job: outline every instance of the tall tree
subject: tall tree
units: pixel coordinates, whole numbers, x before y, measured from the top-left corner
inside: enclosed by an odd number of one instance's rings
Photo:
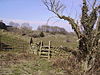
[[[43,0],[43,2],[49,11],[50,11],[57,15],[57,17],[66,21],[68,21],[72,28],[76,34],[79,40],[79,49],[82,56],[82,62],[84,59],[84,62],[88,64],[90,61],[90,57],[93,62],[96,55],[97,50],[100,50],[98,47],[99,47],[99,43],[98,42],[100,38],[100,24],[96,24],[97,20],[100,15],[98,16],[98,13],[100,13],[100,12],[97,12],[100,10],[100,5],[96,6],[96,4],[97,0],[94,0],[93,4],[91,5],[92,9],[90,10],[89,11],[88,0],[81,0],[83,1],[82,6],[82,10],[81,8],[82,14],[82,15],[80,19],[81,19],[80,21],[82,29],[81,29],[79,24],[77,23],[76,23],[75,19],[74,19],[69,16],[62,15],[62,9],[63,11],[65,7],[64,6],[59,0]],[[86,64],[87,68],[85,67],[86,70],[89,70],[93,67],[88,67],[89,65],[87,66]],[[95,24],[96,26],[96,27],[95,29]],[[93,64],[91,65],[93,66]]]
[[[64,9],[64,5],[62,4],[61,3],[59,0],[44,0],[43,2],[48,9],[48,10],[52,12],[58,16],[58,18],[63,19],[69,22],[72,28],[75,32],[79,40],[79,48],[83,53],[87,53],[92,50],[97,48],[98,44],[98,40],[100,39],[96,39],[100,36],[100,32],[99,27],[98,25],[96,29],[97,31],[98,32],[94,32],[94,27],[97,21],[98,15],[97,15],[99,8],[100,10],[100,4],[99,6],[95,6],[96,4],[96,0],[94,0],[94,3],[93,3],[91,12],[89,14],[89,9],[87,8],[89,8],[87,4],[87,0],[83,0],[82,12],[82,16],[80,21],[81,25],[83,28],[83,30],[81,30],[81,29],[77,23],[76,23],[75,19],[74,19],[69,16],[65,16],[61,14],[62,9]]]

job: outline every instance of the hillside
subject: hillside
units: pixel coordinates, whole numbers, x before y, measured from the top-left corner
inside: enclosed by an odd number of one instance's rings
[[[21,47],[23,47],[27,49],[28,47],[28,42],[25,37],[23,37],[14,33],[5,31],[6,30],[0,30],[0,41],[2,46],[4,47],[8,47],[9,49],[9,47],[13,49],[12,51],[17,51],[21,51]],[[18,49],[19,50],[17,50],[17,49]]]
[[[52,47],[65,47],[73,49],[70,51],[65,50],[61,49],[51,49],[52,53],[52,55],[50,59],[49,60],[46,58],[41,58],[37,55],[36,55],[31,52],[30,51],[29,40],[30,42],[30,37],[26,35],[24,36],[18,34],[13,32],[9,32],[4,30],[0,30],[1,41],[0,42],[7,46],[11,48],[9,49],[0,50],[0,75],[72,75],[80,75],[82,72],[82,65],[79,66],[75,57],[75,56],[72,55],[77,53],[74,52],[76,51],[71,51],[76,49],[78,45],[77,44],[77,39],[75,35],[69,34],[68,35],[58,34],[53,35],[49,33],[43,32],[45,35],[45,37],[43,37],[33,38],[33,43],[37,43],[41,41],[46,45],[48,45],[48,41],[52,41],[51,42]],[[99,70],[99,62],[94,63],[97,64],[95,68]],[[38,34],[41,32],[37,31],[33,31],[34,34]],[[97,59],[99,59],[100,55],[99,53]]]
[[[45,37],[41,38],[33,38],[34,42],[44,41],[43,42],[45,43],[43,44],[48,44],[49,41],[51,41],[51,45],[55,47],[60,47],[60,46],[72,48],[76,48],[77,46],[77,41],[76,43],[77,38],[75,36],[69,35],[55,34],[57,35],[49,35]]]
[[[61,51],[67,55],[67,56],[63,57],[65,56],[59,56],[58,54],[63,54],[59,52],[57,54],[54,58],[53,56],[48,62],[48,60],[43,58],[39,58],[39,56],[35,55],[32,53],[30,53],[29,43],[30,39],[31,38],[27,36],[23,36],[13,33],[14,32],[9,32],[4,30],[0,30],[1,42],[2,43],[6,45],[8,45],[13,48],[15,49],[13,49],[5,50],[5,49],[2,51],[0,51],[0,74],[3,75],[24,75],[22,74],[27,75],[59,75],[57,74],[63,75],[64,73],[64,72],[61,67],[57,68],[55,67],[59,67],[58,66],[54,64],[62,65],[63,61],[61,60],[60,59],[66,60],[65,57],[66,59],[70,55],[64,51]],[[76,48],[76,44],[77,46],[76,40],[77,38],[72,36],[73,35],[65,35],[59,34],[53,35],[49,33],[45,33],[44,31],[45,37],[35,38],[33,38],[33,42],[35,43],[36,42],[40,42],[41,40],[45,43],[43,44],[48,44],[48,41],[52,41],[52,46],[54,46],[58,47],[62,45],[64,47]],[[39,33],[38,31],[34,31],[35,34]],[[23,43],[24,45],[24,50],[23,47]],[[23,48],[18,48],[21,47]],[[73,39],[71,38],[73,37]],[[58,58],[59,57],[59,60]]]
[[[37,43],[41,41],[43,41],[44,44],[48,45],[48,42],[51,41],[51,45],[54,47],[61,47],[59,46],[66,47],[74,49],[77,48],[78,45],[76,39],[77,41],[77,37],[75,35],[69,34],[65,35],[61,34],[56,34],[54,35],[50,33],[44,32],[45,37],[41,37],[33,38],[33,43]],[[30,38],[28,35],[23,36],[14,32],[9,32],[4,30],[0,30],[1,41],[2,43],[7,44],[13,47],[23,47],[23,45],[26,45],[28,47],[29,46]],[[29,35],[32,34],[30,35],[35,34],[39,35],[41,31],[32,31]]]

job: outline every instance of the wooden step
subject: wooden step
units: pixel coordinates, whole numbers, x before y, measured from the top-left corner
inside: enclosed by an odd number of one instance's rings
[[[40,50],[42,51],[38,53],[43,54],[50,54],[52,52],[48,51],[44,51]]]
[[[41,55],[40,57],[44,58],[48,58],[50,56],[45,56]]]
[[[48,52],[41,52],[41,54],[48,54]]]
[[[41,53],[41,56],[47,56],[51,54],[47,54],[43,53],[45,54]]]
[[[46,52],[44,51],[48,52],[50,50],[48,49],[41,49],[42,53],[43,51]]]
[[[51,55],[45,54],[41,54],[41,56],[49,56]]]

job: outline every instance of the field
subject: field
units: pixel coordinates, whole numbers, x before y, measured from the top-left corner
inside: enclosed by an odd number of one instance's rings
[[[12,49],[7,50],[5,49],[0,51],[0,74],[3,75],[66,75],[66,73],[64,69],[63,69],[64,67],[63,60],[67,60],[68,57],[73,56],[69,53],[68,53],[65,51],[55,50],[57,51],[53,54],[55,55],[51,57],[50,60],[49,60],[45,58],[41,58],[37,55],[34,55],[34,54],[30,52],[30,44],[29,46],[30,37],[26,36],[22,36],[14,33],[13,32],[9,32],[1,30],[0,29],[1,43],[2,43],[12,48]],[[47,33],[45,33],[46,36],[42,38],[33,38],[33,42],[35,42],[33,43],[43,41],[44,44],[48,45],[48,42],[51,41],[51,45],[55,47],[59,47],[61,46],[70,48],[74,49],[77,48],[77,43],[76,39],[77,40],[76,36],[69,35],[65,35],[59,34],[54,35]],[[59,64],[63,66],[62,67],[58,66]],[[54,64],[57,63],[56,65]],[[64,55],[66,56],[63,56]],[[57,67],[59,68],[56,68]]]

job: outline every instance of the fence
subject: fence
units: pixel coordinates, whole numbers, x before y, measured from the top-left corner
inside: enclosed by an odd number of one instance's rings
[[[70,51],[67,47],[61,47],[63,46],[57,47],[55,47],[51,45],[51,41],[49,41],[48,45],[44,45],[43,41],[42,40],[38,46],[36,44],[32,44],[31,47],[31,51],[35,54],[42,58],[46,58],[50,59],[52,57],[57,55],[58,56],[66,56],[66,53],[67,52],[71,52]],[[66,51],[66,52],[65,52],[65,51]]]
[[[0,35],[0,50],[6,51],[10,50],[15,51],[25,51],[28,47],[28,43],[22,40],[19,39],[21,38],[17,38],[17,39],[18,40],[14,39],[9,38],[11,39],[3,37]]]

